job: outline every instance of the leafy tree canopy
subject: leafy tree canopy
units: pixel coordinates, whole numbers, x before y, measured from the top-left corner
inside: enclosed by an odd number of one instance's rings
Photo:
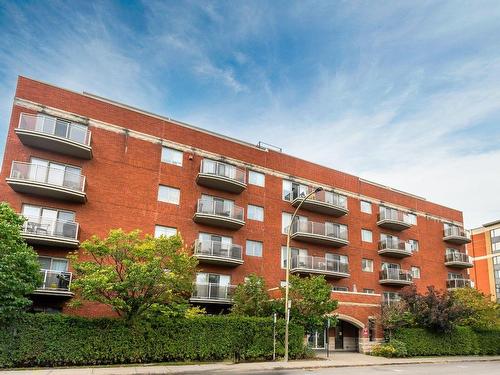
[[[120,229],[110,230],[108,237],[101,239],[95,236],[81,244],[83,251],[81,259],[77,252],[70,255],[75,273],[75,279],[72,285],[79,299],[99,302],[109,305],[121,316],[128,320],[132,320],[137,317],[153,313],[177,313],[183,307],[188,308],[188,300],[191,294],[197,260],[184,249],[182,240],[180,236],[165,237],[155,238],[149,235],[142,237],[139,230],[132,231],[127,233]]]
[[[290,281],[289,296],[291,301],[290,320],[304,327],[308,333],[323,329],[327,315],[332,313],[336,309],[338,304],[336,300],[331,299],[331,287],[326,281],[324,276],[314,276],[302,277],[295,275],[290,275]],[[284,299],[275,300],[275,309],[284,315]],[[332,326],[336,324],[335,318],[331,317],[330,320]],[[284,296],[284,287],[282,292]]]
[[[231,311],[232,315],[261,317],[270,316],[272,313],[272,308],[269,295],[266,284],[263,277],[253,274],[248,276],[245,282],[237,286],[233,295],[233,305]]]
[[[7,203],[1,201],[0,206],[0,320],[8,319],[31,305],[31,301],[27,296],[34,291],[41,281],[40,268],[36,252],[26,244],[21,236],[21,229],[24,222],[24,218],[16,213]]]
[[[467,288],[460,288],[453,291],[452,294],[455,301],[458,305],[464,306],[470,310],[470,315],[464,317],[459,320],[460,325],[464,325],[482,329],[500,329],[500,306],[497,302],[491,301],[490,296],[486,296],[478,290],[469,287]]]
[[[433,286],[429,286],[425,294],[418,293],[415,286],[411,286],[403,289],[401,293],[401,301],[391,306],[383,308],[382,317],[382,323],[386,329],[391,330],[406,326],[412,326],[426,328],[432,331],[449,333],[457,325],[462,321],[470,316],[471,310],[468,306],[458,303],[451,292],[436,290]]]

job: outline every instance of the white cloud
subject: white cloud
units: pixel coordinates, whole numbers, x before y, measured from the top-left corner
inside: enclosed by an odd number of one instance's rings
[[[484,133],[498,128],[500,119],[500,28],[497,21],[500,9],[486,4],[479,9],[474,3],[400,3],[384,6],[368,3],[297,2],[274,6],[269,3],[217,3],[144,1],[143,34],[116,17],[110,4],[91,5],[90,13],[80,14],[64,3],[27,12],[14,3],[6,5],[10,26],[0,42],[0,71],[5,89],[0,94],[0,122],[7,125],[17,74],[23,74],[75,90],[88,91],[232,136],[254,142],[262,140],[284,148],[285,152],[426,197],[433,201],[463,210],[467,226],[475,226],[500,217],[500,195],[494,190],[500,183],[498,169],[500,146]],[[0,137],[5,135],[6,127],[0,125]],[[185,91],[179,100],[178,87]]]

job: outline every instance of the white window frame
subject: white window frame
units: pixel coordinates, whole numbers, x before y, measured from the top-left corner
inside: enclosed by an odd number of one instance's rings
[[[264,208],[260,206],[248,204],[247,209],[247,218],[250,220],[258,221],[263,222],[264,220]],[[258,215],[259,211],[262,215]]]
[[[246,243],[245,254],[248,256],[258,257],[262,257],[263,255],[263,242],[261,241],[251,240],[247,240]],[[255,247],[256,245],[260,245],[260,249],[259,249]]]
[[[304,256],[308,256],[308,252],[307,249],[303,249],[292,247],[290,247],[290,258],[295,255],[294,254],[294,253],[300,257]],[[282,269],[286,269],[287,251],[287,247],[282,245],[281,250],[281,267]]]
[[[360,211],[367,214],[372,214],[372,203],[364,200],[360,200]],[[367,209],[365,211],[364,207]],[[370,207],[368,208],[365,207]]]
[[[178,166],[182,167],[183,163],[183,152],[179,150],[171,148],[172,147],[162,146],[161,158],[161,162]],[[168,156],[169,154],[174,156],[169,158]]]
[[[411,269],[411,274],[413,279],[420,279],[421,277],[421,271],[420,267],[416,266],[411,266],[410,271]]]
[[[362,259],[362,272],[373,272],[374,267],[374,263],[373,259],[363,258]],[[364,267],[364,263],[365,263],[371,266],[367,268]]]
[[[373,232],[370,230],[361,228],[361,238],[362,242],[373,243]],[[365,238],[365,235],[369,235],[369,240]]]
[[[180,189],[178,188],[173,187],[165,185],[159,185],[158,192],[158,198],[157,196],[158,201],[171,204],[179,205],[180,203]],[[166,194],[166,196],[167,200],[160,199],[162,189]],[[173,193],[177,194],[172,197],[175,199],[168,200],[171,198]]]
[[[282,234],[287,234],[286,228],[290,225],[291,225],[291,219],[293,215],[293,214],[286,212],[282,212]],[[296,215],[296,220],[301,221],[306,221],[309,219],[308,218],[304,216]]]
[[[177,228],[173,227],[164,226],[160,225],[155,225],[155,229],[154,236],[155,238],[159,238],[161,236],[169,237],[173,236],[177,234]]]
[[[260,172],[252,171],[254,170],[249,170],[248,175],[248,183],[256,186],[265,187],[265,174]]]

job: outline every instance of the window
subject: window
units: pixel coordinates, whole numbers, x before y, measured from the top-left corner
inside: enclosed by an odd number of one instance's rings
[[[312,349],[321,349],[325,348],[326,344],[325,330],[319,330],[321,331],[316,331],[312,334],[309,334],[307,338],[308,343],[308,347]]]
[[[230,285],[231,280],[229,275],[214,274],[210,273],[208,273],[200,272],[196,274],[196,284],[200,285],[213,284],[224,286],[226,286]],[[226,291],[222,291],[226,293],[228,292]],[[218,292],[221,293],[221,291]]]
[[[348,264],[348,257],[344,255],[335,254],[331,253],[325,253],[325,257],[326,261],[332,261],[339,262],[343,264]]]
[[[367,213],[370,214],[372,213],[372,206],[370,202],[365,201],[361,200],[360,202],[360,206],[361,212]]]
[[[408,242],[410,245],[411,251],[414,252],[418,251],[419,249],[419,244],[418,240],[409,239]]]
[[[400,297],[399,293],[395,292],[383,292],[383,302],[386,304],[390,305],[400,301]]]
[[[381,270],[400,270],[401,268],[402,267],[398,264],[384,262],[381,266]]]
[[[340,224],[335,223],[325,222],[325,228],[327,235],[332,235],[335,237],[347,240],[348,236],[348,228],[346,225]]]
[[[257,172],[250,170],[248,176],[248,180],[249,184],[250,184],[263,187],[265,186],[265,175],[262,173]]]
[[[166,147],[162,147],[161,160],[161,161],[169,164],[173,164],[178,166],[182,166],[183,160],[183,152],[170,148]]]
[[[335,291],[346,292],[348,291],[348,288],[347,287],[337,286],[332,286],[331,289],[331,291]]]
[[[411,274],[413,278],[418,279],[420,278],[420,268],[415,266],[412,266],[411,269]]]
[[[262,257],[263,246],[263,242],[247,240],[246,243],[246,255],[251,256]]]
[[[78,224],[74,222],[75,220],[75,213],[71,211],[59,210],[58,209],[42,207],[33,205],[23,204],[21,212],[22,214],[27,220],[23,226],[23,231],[30,233],[76,239],[78,234]]]
[[[180,200],[180,189],[161,185],[159,186],[158,195],[158,200],[164,202],[178,205]]]
[[[33,180],[56,185],[63,186],[73,189],[79,190],[83,189],[81,172],[81,168],[53,162],[33,157],[29,161],[37,167],[30,168],[29,175],[30,180]]]
[[[370,289],[364,288],[363,291],[363,293],[370,294],[375,294],[375,290],[374,289]]]
[[[372,231],[364,229],[362,229],[361,232],[362,241],[365,242],[372,242]]]
[[[38,259],[40,266],[41,269],[46,270],[59,271],[66,272],[68,268],[68,259],[58,258],[47,257],[39,256]]]
[[[264,221],[264,211],[263,207],[251,205],[248,205],[247,215],[248,219],[253,220],[260,221]]]
[[[365,272],[373,272],[373,260],[369,259],[362,258],[362,271]]]
[[[417,215],[412,213],[408,213],[406,214],[407,218],[407,222],[410,224],[415,225],[417,224]]]
[[[283,180],[283,185],[282,198],[287,201],[292,201],[296,198],[299,197],[303,197],[307,195],[308,191],[308,186],[299,184],[291,181],[285,180]]]
[[[290,258],[295,257],[293,256],[305,257],[308,255],[307,250],[303,249],[293,248],[291,246],[290,251]],[[286,246],[282,246],[281,249],[281,267],[286,270],[287,256],[287,250]]]
[[[500,242],[495,242],[497,243],[492,243],[492,251],[495,252],[499,252],[500,250]]]
[[[282,212],[282,232],[283,234],[287,234],[288,226],[290,225],[291,221],[292,214],[286,212]],[[295,220],[302,221],[307,221],[307,217],[297,215]]]
[[[173,227],[169,227],[157,225],[155,227],[155,232],[154,237],[157,238],[161,236],[169,237],[177,234],[177,229]]]

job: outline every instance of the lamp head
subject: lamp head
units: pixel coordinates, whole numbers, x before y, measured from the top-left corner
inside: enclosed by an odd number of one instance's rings
[[[323,189],[322,187],[321,187],[317,187],[315,190],[316,193],[324,190]]]

